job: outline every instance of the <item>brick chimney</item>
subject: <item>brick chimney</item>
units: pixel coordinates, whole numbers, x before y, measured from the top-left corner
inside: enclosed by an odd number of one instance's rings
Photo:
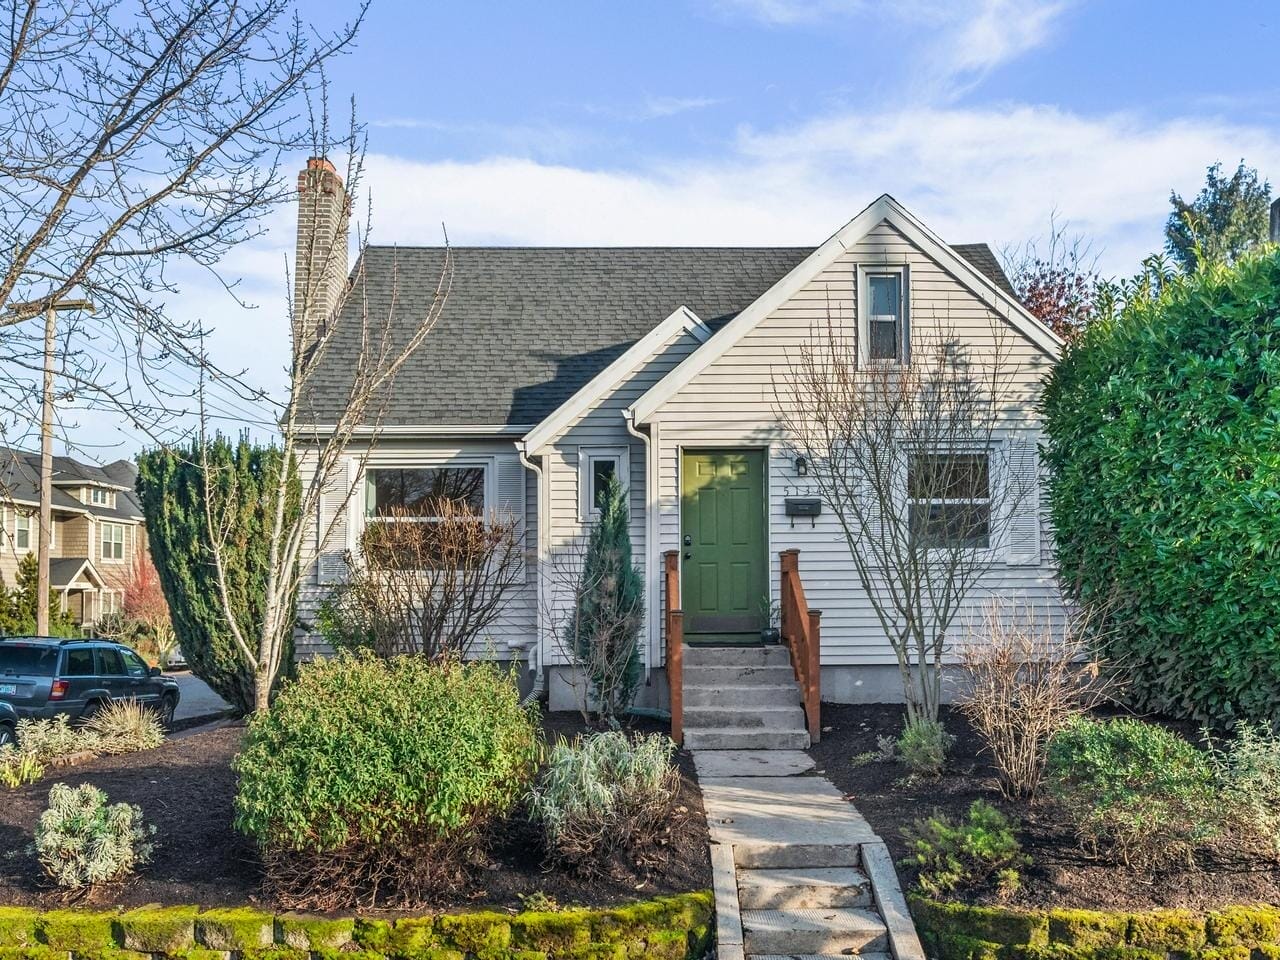
[[[1269,237],[1272,242],[1276,243],[1280,243],[1280,198],[1277,198],[1272,204],[1270,208],[1270,222]]]
[[[348,230],[350,203],[343,180],[330,161],[322,157],[311,157],[298,176],[298,219],[295,267],[293,333],[295,343],[312,341],[317,327],[326,323],[340,305],[348,274]]]

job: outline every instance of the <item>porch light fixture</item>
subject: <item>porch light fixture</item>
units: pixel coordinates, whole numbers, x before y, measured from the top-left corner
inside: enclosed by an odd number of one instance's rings
[[[795,459],[795,471],[798,476],[807,476],[808,472],[808,463],[805,457],[801,456],[797,456]]]

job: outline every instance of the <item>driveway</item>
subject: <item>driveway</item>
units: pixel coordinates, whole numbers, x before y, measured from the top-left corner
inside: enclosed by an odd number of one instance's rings
[[[196,717],[215,715],[229,709],[229,705],[220,697],[202,680],[190,672],[176,672],[167,674],[178,683],[180,691],[180,701],[174,719],[180,721]]]

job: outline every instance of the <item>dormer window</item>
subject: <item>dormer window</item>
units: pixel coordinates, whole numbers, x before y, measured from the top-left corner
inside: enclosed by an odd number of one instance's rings
[[[89,487],[89,502],[94,505],[106,506],[110,507],[110,491],[101,487]]]
[[[859,288],[861,292],[859,303],[861,321],[859,325],[860,358],[865,361],[884,363],[903,363],[907,362],[908,321],[907,267],[866,267],[858,269]]]

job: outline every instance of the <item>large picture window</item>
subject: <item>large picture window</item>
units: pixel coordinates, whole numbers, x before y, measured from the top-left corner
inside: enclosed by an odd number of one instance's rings
[[[466,566],[473,562],[479,541],[483,539],[488,506],[486,468],[480,464],[436,467],[378,468],[368,470],[366,476],[366,527],[361,545],[366,557],[385,566],[413,569],[439,565]]]
[[[924,541],[927,546],[939,548],[986,548],[990,546],[991,512],[990,457],[985,453],[931,453],[914,456],[908,471],[908,504],[911,535]]]

